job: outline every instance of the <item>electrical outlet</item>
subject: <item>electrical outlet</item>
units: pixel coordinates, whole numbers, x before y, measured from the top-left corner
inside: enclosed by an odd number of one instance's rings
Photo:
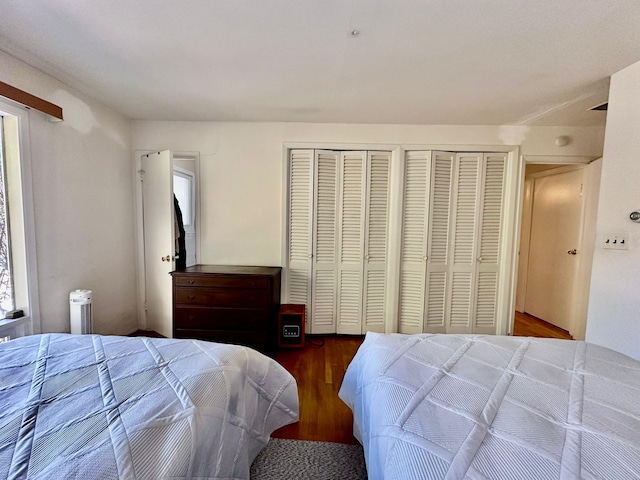
[[[609,233],[603,235],[602,246],[603,248],[608,249],[627,250],[629,242],[629,233]]]

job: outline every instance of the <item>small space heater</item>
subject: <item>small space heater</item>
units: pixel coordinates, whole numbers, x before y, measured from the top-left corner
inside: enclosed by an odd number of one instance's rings
[[[70,293],[70,326],[71,334],[88,334],[92,333],[92,325],[93,321],[92,310],[92,290],[75,290]]]

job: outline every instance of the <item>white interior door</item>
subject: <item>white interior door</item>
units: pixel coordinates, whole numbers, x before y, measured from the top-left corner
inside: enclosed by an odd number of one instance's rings
[[[173,156],[170,150],[141,156],[142,174],[144,251],[147,327],[167,337],[172,337],[172,280],[169,274],[173,269],[175,248],[174,226],[173,179]]]
[[[577,256],[581,254],[579,245],[581,228],[583,168],[539,177],[534,179],[529,260],[527,274],[525,305],[525,312],[535,316],[566,330],[571,328],[573,299],[576,278]]]

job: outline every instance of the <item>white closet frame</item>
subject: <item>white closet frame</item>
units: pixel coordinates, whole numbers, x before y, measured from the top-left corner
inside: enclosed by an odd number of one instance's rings
[[[503,152],[508,154],[505,172],[505,208],[503,214],[503,227],[501,233],[501,240],[505,246],[500,253],[500,275],[502,279],[497,301],[497,319],[496,334],[510,335],[513,330],[518,249],[520,233],[521,200],[523,185],[524,158],[520,154],[520,147],[511,145],[469,145],[447,144],[340,144],[316,142],[292,143],[283,143],[282,158],[282,191],[281,254],[283,271],[281,303],[289,303],[288,293],[284,287],[288,281],[288,198],[290,186],[289,177],[289,151],[295,149],[392,151],[391,160],[389,190],[389,216],[388,251],[389,259],[387,275],[387,283],[385,333],[397,332],[398,318],[402,224],[402,217],[405,162],[405,151],[431,150],[460,152]]]

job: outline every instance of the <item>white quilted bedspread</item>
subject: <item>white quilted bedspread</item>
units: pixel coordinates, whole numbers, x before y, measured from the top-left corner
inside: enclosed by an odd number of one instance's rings
[[[354,432],[364,446],[370,480],[451,479],[533,480],[556,479],[640,479],[640,362],[602,347],[575,341],[495,336],[369,334],[347,370],[339,395],[354,411]]]
[[[292,376],[274,361],[251,349],[200,341],[88,335],[45,334],[21,338],[0,345],[0,478],[19,479],[162,479],[248,479],[251,463],[275,429],[298,419],[297,386]]]

